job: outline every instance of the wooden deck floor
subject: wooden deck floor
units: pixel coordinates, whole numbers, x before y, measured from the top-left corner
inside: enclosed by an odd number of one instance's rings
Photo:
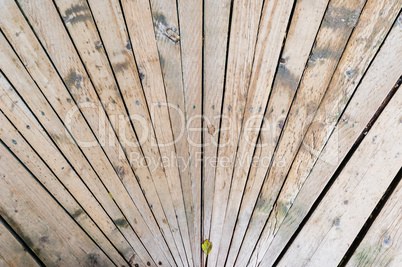
[[[81,0],[0,0],[0,266],[240,266],[402,266],[402,89],[402,0]]]

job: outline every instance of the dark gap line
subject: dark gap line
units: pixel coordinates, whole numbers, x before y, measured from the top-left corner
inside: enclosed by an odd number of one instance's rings
[[[299,227],[292,236],[291,238],[276,260],[273,266],[277,266],[280,261],[295,239],[316,209],[320,203],[332,186],[335,181],[357,149],[360,144],[363,140],[368,132],[381,114],[382,112],[399,88],[402,81],[402,75],[395,85],[391,90],[380,106],[374,114],[372,118],[363,130],[355,142],[342,161],[333,175],[316,200],[303,220],[300,224]]]
[[[0,215],[0,224],[3,224],[5,227],[10,233],[17,241],[17,242],[21,244],[21,245],[24,249],[34,260],[39,266],[44,267],[45,265],[27,244],[18,234],[4,218]]]

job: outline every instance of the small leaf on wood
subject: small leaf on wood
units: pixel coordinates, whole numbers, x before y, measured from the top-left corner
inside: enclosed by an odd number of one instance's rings
[[[203,251],[206,255],[207,257],[210,252],[212,248],[212,243],[208,241],[210,240],[206,239],[203,243],[202,245],[202,249]]]

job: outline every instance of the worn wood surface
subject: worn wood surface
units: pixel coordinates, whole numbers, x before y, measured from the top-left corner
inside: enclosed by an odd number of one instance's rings
[[[402,248],[401,235],[402,207],[401,199],[402,195],[402,183],[400,182],[400,177],[396,177],[399,181],[398,186],[397,187],[388,200],[378,216],[351,258],[348,262],[346,266],[364,266],[368,265],[375,266],[398,266],[402,264],[402,256],[400,252]]]
[[[0,0],[0,171],[3,176],[0,228],[0,265],[33,265],[202,266],[255,266],[290,265],[328,266],[399,265],[399,207],[401,156],[401,92],[398,88],[402,82],[401,0],[287,0],[283,1],[211,0],[98,0]]]
[[[29,250],[29,248],[21,241],[16,236],[9,227],[5,225],[5,223],[2,219],[0,222],[0,264],[3,266],[9,266],[13,267],[24,266],[40,266],[39,264]]]
[[[85,233],[46,191],[28,171],[7,149],[4,144],[0,144],[1,159],[0,164],[1,168],[0,172],[1,178],[1,200],[0,213],[3,218],[24,241],[43,263],[50,265],[89,265],[97,264],[106,266],[107,265],[113,264],[105,254],[100,249]]]

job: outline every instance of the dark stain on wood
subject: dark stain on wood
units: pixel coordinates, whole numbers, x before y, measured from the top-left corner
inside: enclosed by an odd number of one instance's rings
[[[281,85],[281,86],[292,89],[292,90],[296,90],[298,85],[299,79],[295,75],[291,73],[287,67],[283,64],[279,64],[279,66],[277,70],[277,80]]]
[[[123,228],[127,228],[129,226],[128,223],[125,218],[122,218],[114,220],[114,223],[119,227]]]
[[[73,5],[65,11],[65,17],[63,17],[63,19],[66,24],[69,23],[74,24],[80,22],[86,22],[86,21],[91,19],[92,17],[90,13],[89,9],[87,5]]]
[[[208,132],[212,137],[214,135],[216,130],[214,125],[211,124],[207,126],[208,128]]]
[[[180,37],[177,29],[168,25],[166,21],[166,17],[162,14],[154,11],[153,16],[154,20],[153,21],[155,32],[155,34],[160,36],[160,35],[164,36],[169,40],[175,43],[177,43],[180,39]]]
[[[83,77],[74,70],[71,70],[68,75],[64,78],[66,84],[68,88],[69,89],[74,86],[75,87],[78,89],[81,89],[82,87]]]
[[[81,215],[84,213],[82,209],[78,209],[80,210],[76,210],[71,216],[75,219],[76,219]]]
[[[341,28],[353,28],[356,24],[359,18],[360,14],[360,9],[356,10],[352,10],[347,8],[341,8],[337,7],[329,6],[327,11],[324,17],[322,25],[324,27],[336,29]]]
[[[114,68],[115,72],[119,72],[121,71],[129,68],[129,62],[125,61],[126,62],[121,62],[114,64]]]

